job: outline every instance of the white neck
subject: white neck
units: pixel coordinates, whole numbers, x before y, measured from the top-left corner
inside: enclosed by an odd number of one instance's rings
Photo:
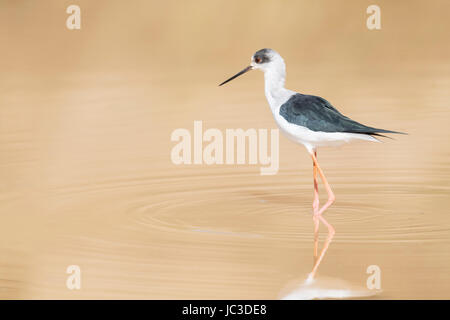
[[[279,63],[281,64],[271,66],[271,67],[264,70],[265,86],[265,94],[270,106],[273,113],[277,112],[277,109],[292,95],[292,91],[288,90],[284,88],[286,74],[285,69],[284,63]]]

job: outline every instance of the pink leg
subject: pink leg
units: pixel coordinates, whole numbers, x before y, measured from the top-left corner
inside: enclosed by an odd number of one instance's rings
[[[322,260],[335,233],[333,226],[327,222],[325,218],[322,215],[326,209],[328,209],[335,200],[335,196],[330,187],[318,163],[316,155],[316,152],[311,153],[311,154],[315,168],[318,172],[325,187],[328,194],[328,199],[327,201],[320,210],[314,210],[315,235],[315,239],[317,237],[316,228],[318,232],[319,221],[322,221],[328,229],[328,235],[320,254],[316,260],[312,271],[308,278],[313,279]],[[315,249],[316,247],[316,241],[315,243]],[[317,257],[316,253],[314,257]],[[316,184],[315,189],[316,191]]]
[[[319,192],[318,188],[317,171],[317,167],[314,161],[313,162],[313,168],[314,196],[313,205],[312,203],[313,208],[314,216],[313,214],[314,230],[314,248],[313,263],[315,264],[317,260],[318,252],[318,234],[320,222],[317,215],[319,208]],[[315,150],[314,153],[317,160],[317,154]]]

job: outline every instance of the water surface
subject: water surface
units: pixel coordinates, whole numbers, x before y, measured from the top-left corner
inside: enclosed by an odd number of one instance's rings
[[[319,149],[318,158],[338,199],[325,215],[337,233],[319,269],[320,295],[338,286],[359,292],[365,288],[368,265],[378,265],[382,273],[382,292],[371,298],[450,299],[450,222],[449,107],[450,63],[442,57],[449,52],[445,32],[433,31],[420,17],[421,7],[410,9],[422,31],[411,36],[405,31],[412,26],[398,24],[386,13],[385,29],[369,40],[367,29],[338,29],[334,5],[307,9],[312,18],[302,21],[304,41],[320,27],[325,31],[316,34],[321,51],[304,51],[304,46],[273,37],[272,30],[257,37],[247,37],[251,30],[243,16],[235,19],[243,27],[242,35],[234,29],[223,31],[225,17],[242,7],[213,8],[225,14],[215,22],[205,14],[191,9],[185,14],[197,17],[196,23],[182,16],[183,7],[160,7],[170,19],[159,19],[152,9],[146,19],[116,2],[107,10],[85,3],[91,15],[81,33],[68,35],[47,21],[40,34],[17,24],[25,9],[5,5],[4,11],[16,19],[0,18],[9,28],[9,43],[16,56],[6,53],[2,63],[6,72],[0,80],[0,298],[45,299],[49,298],[202,299],[278,299],[290,283],[302,284],[313,264],[312,163],[304,148],[280,136],[280,169],[277,175],[261,176],[256,165],[174,165],[170,158],[172,131],[178,128],[193,130],[193,120],[202,120],[205,128],[268,128],[276,128],[263,94],[262,74],[254,73],[218,89],[217,84],[244,66],[252,52],[268,43],[285,55],[288,67],[288,88],[325,97],[345,114],[366,124],[409,133],[381,143],[361,142],[335,149]],[[66,267],[79,264],[82,272],[82,290],[66,289]],[[349,26],[359,26],[364,7],[348,7]],[[259,16],[276,18],[277,4],[261,6]],[[428,12],[441,27],[445,20],[437,19],[444,10],[434,7]],[[234,41],[247,44],[225,55],[219,46],[234,46]],[[204,44],[209,35],[222,36],[220,44]],[[42,49],[30,57],[21,56],[34,45]],[[129,24],[115,25],[107,14],[113,14]],[[425,53],[418,42],[435,44]],[[385,5],[394,12],[405,12],[400,7]],[[265,25],[256,17],[251,17],[254,26]],[[175,21],[187,29],[170,29]],[[139,32],[147,35],[153,43],[145,43]],[[287,23],[295,23],[294,16],[287,16]],[[325,239],[326,229],[321,229],[321,241]],[[322,203],[327,199],[321,186]],[[228,31],[238,37],[225,37]],[[54,14],[60,9],[51,6]]]

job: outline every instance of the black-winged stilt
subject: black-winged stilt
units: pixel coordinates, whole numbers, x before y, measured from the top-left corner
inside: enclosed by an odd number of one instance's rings
[[[334,146],[355,140],[377,141],[376,136],[383,136],[382,133],[402,133],[393,131],[375,128],[363,125],[343,115],[326,100],[318,96],[306,95],[289,90],[284,87],[286,73],[284,60],[277,52],[271,49],[263,49],[256,52],[252,57],[250,65],[232,77],[220,84],[220,86],[253,69],[259,69],[264,72],[265,84],[265,94],[276,122],[281,131],[290,139],[297,143],[304,145],[312,157],[314,186],[313,215],[315,240],[314,251],[314,265],[308,279],[313,279],[322,260],[335,233],[333,226],[326,221],[322,215],[331,205],[335,200],[335,196],[317,160],[317,147],[326,146]],[[322,221],[328,229],[328,236],[321,251],[318,256],[318,233],[320,221]],[[317,173],[320,176],[328,194],[328,201],[319,209],[319,198]]]

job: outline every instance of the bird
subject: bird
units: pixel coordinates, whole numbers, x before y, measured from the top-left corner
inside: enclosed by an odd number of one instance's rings
[[[265,48],[258,51],[252,55],[250,65],[218,85],[221,86],[242,75],[252,70],[260,70],[264,73],[265,89],[265,95],[276,123],[283,134],[292,141],[305,147],[312,159],[313,167],[313,183],[314,187],[313,196],[314,247],[313,252],[314,262],[312,271],[308,275],[307,282],[313,281],[319,266],[335,234],[335,229],[323,216],[324,212],[335,202],[336,198],[317,160],[317,147],[336,146],[353,141],[361,140],[379,142],[379,137],[388,137],[384,134],[405,134],[401,132],[367,126],[351,119],[340,112],[329,102],[322,97],[298,93],[285,88],[286,70],[285,62],[279,53],[272,49]],[[320,253],[318,253],[318,233],[321,221],[328,229],[328,234]],[[321,208],[319,202],[318,177],[319,175],[328,195],[328,200]]]

